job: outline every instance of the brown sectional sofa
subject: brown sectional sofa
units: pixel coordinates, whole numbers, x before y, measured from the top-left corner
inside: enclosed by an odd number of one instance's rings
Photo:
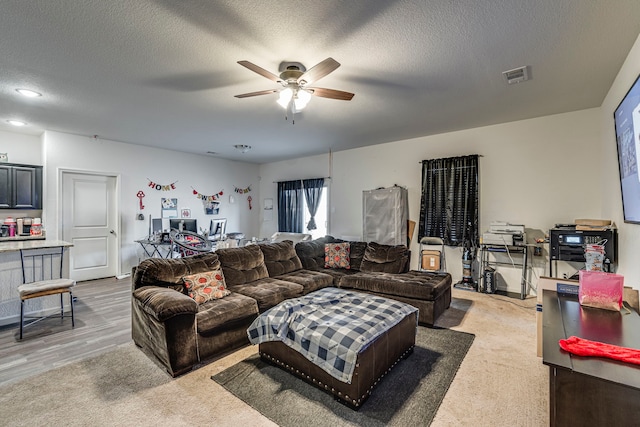
[[[392,298],[414,305],[420,309],[419,322],[430,326],[449,305],[451,297],[451,277],[447,274],[438,276],[430,273],[408,271],[409,253],[406,247],[379,245],[375,243],[351,242],[350,269],[324,269],[324,244],[341,241],[330,236],[324,238],[300,243],[294,247],[292,241],[219,249],[215,252],[174,259],[146,259],[132,271],[132,339],[146,354],[155,359],[173,376],[186,372],[201,363],[248,343],[246,329],[258,315],[286,299],[300,296],[328,286],[341,286]],[[222,269],[230,295],[199,304],[186,293],[183,283],[184,276],[218,269]]]

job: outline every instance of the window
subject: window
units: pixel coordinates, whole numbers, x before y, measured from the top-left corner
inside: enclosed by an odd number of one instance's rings
[[[284,232],[309,233],[313,236],[324,236],[327,231],[327,206],[328,206],[325,188],[324,178],[311,179],[288,181],[278,183],[278,231]]]
[[[419,232],[420,237],[439,237],[443,239],[446,245],[457,246],[475,247],[479,246],[478,225],[478,155],[471,156],[426,160],[422,162],[422,193],[420,213]]]

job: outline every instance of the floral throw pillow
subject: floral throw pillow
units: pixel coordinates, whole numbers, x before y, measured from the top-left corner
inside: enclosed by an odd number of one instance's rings
[[[339,268],[350,269],[350,245],[347,241],[342,243],[331,243],[325,244],[325,268]]]
[[[231,293],[227,288],[223,274],[222,269],[217,269],[212,271],[183,276],[183,280],[187,295],[194,299],[199,305],[211,300],[223,298]]]

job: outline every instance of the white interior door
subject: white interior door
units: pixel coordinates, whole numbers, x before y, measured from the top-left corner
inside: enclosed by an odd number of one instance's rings
[[[69,250],[70,256],[69,274],[71,278],[77,280],[87,280],[115,276],[117,272],[118,248],[118,228],[116,198],[116,177],[112,176],[98,175],[69,172],[62,172],[62,231],[63,240],[73,243],[73,247]]]

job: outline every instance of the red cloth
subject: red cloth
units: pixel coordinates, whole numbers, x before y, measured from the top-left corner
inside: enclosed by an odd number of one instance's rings
[[[586,356],[603,357],[634,364],[640,365],[640,350],[629,348],[584,339],[574,336],[572,336],[567,339],[560,339],[559,344],[562,349],[578,356]]]

